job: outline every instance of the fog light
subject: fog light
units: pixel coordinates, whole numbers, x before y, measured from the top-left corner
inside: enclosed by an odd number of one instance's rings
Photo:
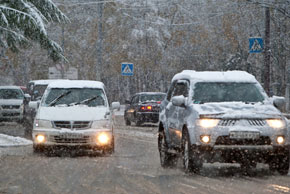
[[[283,144],[285,140],[283,136],[278,136],[276,140],[278,144]]]
[[[210,141],[210,136],[206,135],[202,136],[201,137],[201,141],[204,143],[209,143]]]
[[[37,135],[36,138],[37,143],[43,143],[45,140],[45,136],[43,135]]]
[[[109,134],[104,133],[100,133],[102,134],[98,135],[97,139],[100,144],[108,144],[108,143],[110,139],[108,135]]]

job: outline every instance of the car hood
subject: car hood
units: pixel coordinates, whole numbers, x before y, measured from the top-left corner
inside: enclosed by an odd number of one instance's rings
[[[195,111],[197,111],[200,116],[200,117],[205,116],[205,117],[210,116],[208,117],[223,118],[272,118],[281,117],[281,112],[272,105],[270,104],[264,104],[260,103],[252,104],[248,104],[241,102],[225,102],[221,103],[213,103],[197,104],[193,104],[193,107]]]
[[[36,118],[38,119],[49,120],[60,120],[81,121],[87,121],[100,120],[105,119],[105,115],[109,110],[109,108],[105,107],[97,107],[77,106],[72,106],[70,107],[41,107],[38,109]]]
[[[0,99],[0,105],[19,105],[23,104],[23,99]]]

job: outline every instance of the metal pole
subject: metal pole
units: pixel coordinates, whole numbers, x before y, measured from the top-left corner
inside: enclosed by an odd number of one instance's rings
[[[270,94],[270,81],[271,76],[270,67],[270,31],[270,11],[269,7],[266,7],[265,10],[265,42],[264,59],[265,68],[264,75],[264,88],[268,95]]]

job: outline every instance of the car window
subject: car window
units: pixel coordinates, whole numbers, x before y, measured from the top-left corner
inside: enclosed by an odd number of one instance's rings
[[[162,101],[164,99],[165,95],[166,94],[145,94],[147,95],[142,95],[140,96],[140,100],[141,102],[154,101]]]
[[[88,88],[51,88],[47,93],[47,95],[42,102],[43,107],[44,106],[49,106],[55,99],[64,94],[66,94],[65,96],[58,100],[56,104],[54,105],[69,105],[73,103],[79,103],[83,101],[88,100],[95,97],[100,97],[90,101],[90,102],[86,104],[91,107],[99,106],[103,106],[106,105],[105,97],[104,93],[102,89]]]
[[[173,96],[178,96],[183,95],[184,97],[188,97],[188,85],[189,85],[187,81],[183,80],[179,80],[176,84],[173,92]]]
[[[167,101],[170,101],[173,93],[176,82],[175,80],[171,85],[167,93],[167,98],[166,96]]]
[[[15,89],[0,89],[0,99],[23,99],[24,97],[23,92],[21,90]]]
[[[249,102],[261,102],[265,99],[261,93],[255,83],[205,83],[201,82],[195,84],[193,95],[193,102],[196,103],[217,102],[230,102],[234,101]]]

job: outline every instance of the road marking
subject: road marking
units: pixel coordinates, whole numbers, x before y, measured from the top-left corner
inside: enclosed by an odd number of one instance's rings
[[[290,192],[290,188],[288,187],[283,186],[279,185],[271,184],[270,187],[271,187],[275,190],[281,192],[289,193]]]
[[[198,188],[190,185],[189,185],[181,183],[178,184],[180,185],[194,189],[196,189]]]

